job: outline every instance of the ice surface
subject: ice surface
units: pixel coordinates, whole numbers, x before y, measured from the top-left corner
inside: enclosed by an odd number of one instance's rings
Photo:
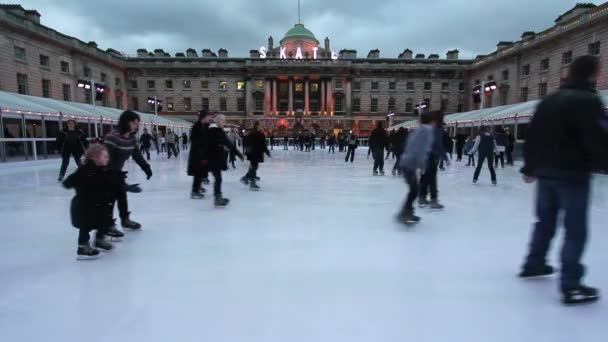
[[[56,184],[59,161],[0,165],[0,341],[141,341],[210,342],[233,341],[327,342],[350,341],[462,341],[523,342],[530,341],[605,342],[608,338],[606,301],[586,307],[566,308],[560,305],[556,277],[537,281],[522,281],[515,277],[525,254],[532,221],[533,186],[522,184],[515,168],[498,170],[499,186],[491,187],[487,169],[482,172],[479,185],[471,185],[472,169],[456,163],[440,175],[440,197],[447,210],[435,213],[419,210],[423,222],[409,230],[393,221],[406,193],[406,185],[399,177],[371,177],[372,161],[365,159],[366,150],[359,150],[355,164],[344,164],[344,154],[328,155],[319,149],[311,153],[274,151],[274,158],[260,167],[262,192],[252,193],[237,181],[246,171],[246,164],[238,164],[238,170],[225,173],[225,196],[233,200],[226,210],[213,209],[211,199],[196,201],[188,199],[191,180],[185,173],[186,160],[153,159],[154,178],[150,181],[130,162],[130,182],[142,183],[144,193],[129,196],[134,219],[144,224],[143,232],[130,232],[116,250],[93,262],[75,261],[77,232],[70,225],[68,209],[72,193]],[[608,291],[606,209],[608,178],[596,178],[591,216],[592,237],[585,259],[590,270],[588,283]],[[551,253],[555,265],[558,253],[555,249]]]

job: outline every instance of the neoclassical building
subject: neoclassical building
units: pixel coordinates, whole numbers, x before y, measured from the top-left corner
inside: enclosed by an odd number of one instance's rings
[[[369,134],[376,121],[385,120],[390,112],[392,124],[415,118],[415,107],[424,102],[430,109],[453,113],[475,109],[471,99],[471,89],[482,81],[495,80],[500,88],[485,99],[486,106],[497,106],[536,99],[558,88],[572,59],[584,54],[600,55],[605,65],[608,54],[604,53],[608,38],[608,3],[599,6],[580,4],[557,18],[554,26],[542,32],[525,32],[520,41],[498,42],[496,51],[473,59],[461,59],[458,50],[450,50],[444,55],[415,53],[409,49],[394,57],[381,56],[380,50],[373,50],[362,56],[355,50],[332,48],[329,37],[321,41],[301,22],[287,31],[277,43],[271,36],[265,46],[251,50],[248,57],[231,57],[226,49],[198,51],[192,48],[173,56],[161,49],[150,51],[139,49],[136,56],[126,56],[112,49],[100,50],[95,42],[84,42],[41,25],[39,12],[16,5],[0,5],[0,83],[0,90],[106,106],[154,112],[154,105],[147,102],[152,96],[162,101],[160,115],[193,120],[200,109],[226,114],[231,123],[248,129],[256,120],[262,122],[264,128],[277,134],[292,134],[294,129],[333,130],[354,130],[363,135]],[[106,91],[95,99],[90,93],[76,86],[82,80],[102,85]],[[604,67],[598,89],[608,89],[608,73]]]

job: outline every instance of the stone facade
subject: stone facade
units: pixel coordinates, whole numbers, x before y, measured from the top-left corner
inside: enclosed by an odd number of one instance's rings
[[[498,42],[496,51],[472,60],[460,59],[458,50],[448,51],[443,59],[437,54],[426,55],[406,49],[396,58],[385,58],[378,49],[358,58],[356,50],[332,51],[329,38],[323,39],[323,46],[305,26],[297,23],[275,47],[272,36],[263,51],[251,50],[249,58],[233,58],[224,48],[217,51],[190,49],[173,57],[162,49],[151,51],[139,48],[136,57],[127,57],[113,50],[101,51],[94,42],[87,43],[61,34],[40,24],[40,15],[35,11],[28,11],[17,5],[0,5],[0,78],[0,89],[64,100],[64,85],[69,87],[68,101],[87,102],[84,90],[76,87],[78,80],[93,80],[105,84],[108,90],[104,99],[96,104],[154,112],[154,106],[147,103],[147,98],[155,96],[163,102],[160,114],[194,120],[196,112],[203,108],[226,114],[230,123],[249,128],[255,120],[260,120],[266,129],[289,132],[301,122],[305,127],[353,129],[364,135],[370,131],[376,121],[385,120],[389,112],[395,113],[392,124],[413,118],[416,105],[427,101],[431,110],[444,110],[447,114],[474,109],[470,96],[473,87],[481,81],[495,80],[499,86],[492,96],[486,98],[485,108],[536,99],[558,88],[567,71],[568,62],[578,56],[590,53],[598,54],[606,66],[608,54],[601,54],[608,44],[608,3],[599,6],[579,5],[560,16],[553,27],[540,33],[526,32],[518,42]],[[599,89],[608,89],[608,71],[604,67],[597,85]],[[27,75],[27,86],[20,89],[17,74]],[[62,70],[62,62],[67,63],[69,71]],[[303,59],[295,59],[299,48]],[[283,47],[286,59],[279,58]],[[85,68],[91,71],[85,76]]]

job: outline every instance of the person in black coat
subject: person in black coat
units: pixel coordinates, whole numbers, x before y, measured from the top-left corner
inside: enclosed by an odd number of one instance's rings
[[[349,132],[351,133],[345,141],[347,143],[348,149],[345,161],[346,162],[350,161],[352,163],[354,162],[355,154],[355,152],[359,145],[359,142],[357,137],[353,132]]]
[[[188,137],[187,133],[183,132],[181,137],[182,143],[182,150],[186,151],[188,148]]]
[[[147,129],[144,129],[144,133],[140,136],[140,140],[141,148],[142,153],[146,155],[148,162],[150,159],[150,147],[151,149],[152,136],[149,134]]]
[[[58,133],[56,140],[62,158],[62,162],[58,179],[59,183],[63,180],[68,166],[70,157],[73,157],[78,167],[81,167],[81,157],[88,146],[88,142],[85,133],[76,127],[76,122],[73,120],[67,120],[67,128]]]
[[[506,128],[505,132],[507,137],[506,156],[507,161],[507,165],[513,166],[514,165],[513,158],[513,154],[515,146],[515,138],[513,134],[511,133],[509,128]]]
[[[283,148],[284,150],[288,150],[288,144],[289,140],[288,136],[285,136],[283,139]]]
[[[225,121],[225,116],[221,114],[214,116],[213,122],[209,126],[206,136],[206,156],[209,169],[214,177],[214,187],[215,207],[225,207],[230,201],[222,196],[222,171],[228,170],[227,159],[228,154],[227,150],[232,151],[237,155],[240,160],[244,160],[243,156],[229,139],[224,131]]]
[[[407,130],[402,126],[392,138],[391,147],[393,152],[396,156],[396,161],[393,167],[392,172],[393,175],[397,175],[397,173],[401,173],[399,166],[399,162],[402,154],[403,154],[408,136]]]
[[[496,148],[496,140],[494,135],[485,127],[480,127],[480,134],[475,140],[475,144],[471,151],[468,151],[471,155],[478,151],[478,163],[474,173],[473,183],[477,183],[484,161],[487,159],[489,169],[493,185],[496,185],[497,183],[496,175],[494,165],[494,159]]]
[[[467,135],[462,133],[456,135],[456,146],[457,160],[458,162],[462,161],[463,151],[464,153],[464,147],[466,143],[467,139]]]
[[[449,134],[445,128],[445,124],[441,129],[442,133],[442,138],[443,148],[446,153],[449,157],[451,160],[453,157],[453,148],[454,144],[452,139]],[[443,171],[445,170],[444,163],[444,159],[440,160],[439,169]]]
[[[75,189],[76,194],[71,203],[71,218],[73,226],[79,230],[77,255],[79,259],[95,257],[100,253],[89,245],[90,231],[97,230],[94,246],[104,250],[111,250],[114,246],[105,240],[105,236],[114,225],[113,214],[113,201],[117,199],[121,191],[142,192],[138,185],[126,185],[124,181],[124,174],[108,167],[109,161],[109,154],[106,147],[99,144],[94,144],[85,152],[85,164],[68,177],[63,183],[64,187],[68,189]]]
[[[191,199],[200,199],[204,198],[205,189],[202,186],[203,183],[208,184],[208,172],[209,174],[208,161],[206,147],[208,129],[213,120],[213,116],[205,110],[199,112],[199,120],[193,125],[190,138],[191,142],[191,146],[188,163],[187,174],[193,177],[193,182],[191,192]]]
[[[336,140],[335,136],[332,134],[330,134],[327,140],[328,148],[328,154],[331,153],[335,154],[335,150]]]
[[[376,127],[372,132],[369,141],[369,147],[372,152],[373,157],[374,161],[373,171],[373,175],[376,176],[379,174],[384,176],[384,151],[388,144],[388,137],[383,127],[383,122],[378,120]]]
[[[582,282],[586,270],[581,261],[588,238],[588,219],[593,170],[607,169],[608,141],[608,122],[605,112],[605,105],[593,86],[598,79],[601,61],[595,56],[583,56],[577,58],[570,66],[568,80],[558,91],[544,98],[538,106],[526,133],[526,141],[524,147],[524,165],[521,170],[525,183],[537,182],[536,207],[537,220],[530,244],[530,250],[520,274],[523,278],[551,275],[555,271],[547,262],[547,256],[552,241],[556,234],[558,222],[563,221],[565,227],[564,242],[561,254],[561,289],[565,305],[595,302],[599,299],[598,289],[586,286]]]
[[[257,171],[259,167],[259,164],[264,162],[264,155],[271,156],[267,146],[265,136],[259,129],[259,122],[255,121],[253,129],[249,133],[244,140],[246,150],[245,154],[250,162],[250,167],[246,175],[241,180],[242,183],[249,186],[251,190],[256,191],[260,189],[257,183],[258,178],[257,175]]]

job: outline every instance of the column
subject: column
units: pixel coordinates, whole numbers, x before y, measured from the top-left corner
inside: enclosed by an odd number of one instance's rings
[[[320,108],[320,112],[322,113],[326,111],[325,101],[326,97],[325,88],[325,83],[326,81],[322,79],[320,83],[321,83],[321,95]]]
[[[349,80],[346,80],[345,88],[346,96],[346,107],[345,109],[346,115],[352,115],[352,89],[351,91],[352,80],[348,79]]]
[[[304,111],[304,115],[310,115],[309,96],[309,80],[307,79],[305,79],[305,102]]]
[[[246,116],[253,112],[252,103],[252,90],[253,90],[251,78],[246,81],[245,92],[244,91],[245,100],[245,112],[246,110],[245,116]]]
[[[293,94],[294,96],[293,89],[293,79],[289,79],[289,99],[288,106],[289,114],[291,115],[294,109],[293,106],[293,99],[294,101]]]
[[[265,96],[264,105],[264,109],[265,115],[269,115],[272,110],[271,105],[271,81],[269,80],[265,80],[265,90],[264,94]]]
[[[327,102],[326,106],[327,112],[331,115],[332,112],[334,112],[333,101],[333,82],[330,78],[330,80],[327,80],[327,89],[326,102]]]
[[[275,115],[278,115],[278,110],[279,112],[278,106],[277,99],[278,101],[277,84],[277,80],[275,79],[273,79],[272,84],[273,84],[272,97],[272,104],[273,110]]]

